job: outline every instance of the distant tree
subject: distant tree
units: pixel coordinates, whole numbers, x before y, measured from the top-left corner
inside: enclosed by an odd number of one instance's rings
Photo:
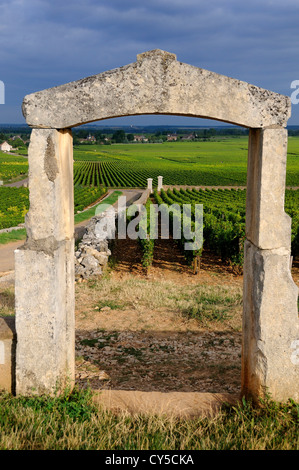
[[[94,134],[95,137],[97,142],[99,142],[103,141],[105,136],[103,135],[101,131],[95,131]]]
[[[89,134],[89,131],[84,129],[78,129],[80,130],[76,130],[75,133],[79,139],[86,139]]]
[[[130,133],[128,134],[127,135],[127,140],[130,142],[134,141],[134,135]]]
[[[73,145],[77,145],[81,142],[80,141],[77,135],[75,133],[73,136]]]
[[[116,142],[117,143],[121,143],[125,141],[126,139],[126,135],[124,131],[125,130],[120,129],[120,130],[115,131],[112,136],[112,140]]]
[[[24,143],[21,139],[17,138],[18,139],[12,140],[11,139],[10,144],[15,148],[21,148],[23,147],[24,149],[25,145]]]

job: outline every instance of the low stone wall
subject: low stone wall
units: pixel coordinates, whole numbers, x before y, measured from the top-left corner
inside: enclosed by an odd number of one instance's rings
[[[103,230],[100,234],[99,226],[107,217],[106,210],[103,214],[93,217],[85,228],[85,232],[75,252],[75,280],[78,281],[96,276],[101,275],[108,263],[108,259],[111,254],[109,247],[109,236],[108,232],[104,233]]]
[[[117,206],[115,206],[98,215],[93,217],[85,228],[85,231],[81,240],[75,252],[75,279],[79,282],[83,280],[102,275],[108,263],[108,259],[111,254],[110,246],[111,242],[115,237],[115,228],[117,224],[118,212]],[[151,192],[148,189],[142,192],[142,196],[132,203],[137,206],[145,204]]]
[[[0,228],[0,233],[7,233],[11,232],[15,230],[20,230],[25,228],[25,223],[21,223],[23,224],[19,224],[18,226],[12,227],[1,229]]]

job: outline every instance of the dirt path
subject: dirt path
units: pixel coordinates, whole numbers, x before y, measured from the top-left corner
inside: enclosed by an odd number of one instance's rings
[[[4,184],[3,186],[8,187],[21,187],[25,185],[28,185],[28,177],[24,179],[13,183]]]
[[[7,274],[5,273],[10,272],[14,270],[14,252],[16,249],[24,244],[24,240],[14,242],[3,245],[0,245],[0,275]]]

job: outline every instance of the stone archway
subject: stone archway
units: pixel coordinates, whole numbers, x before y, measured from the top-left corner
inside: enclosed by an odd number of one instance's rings
[[[157,49],[138,55],[135,63],[104,73],[26,96],[23,103],[23,113],[32,130],[29,152],[29,173],[30,209],[26,217],[27,239],[23,247],[15,252],[17,350],[16,355],[16,394],[51,393],[58,385],[62,387],[74,381],[74,279],[73,252],[74,248],[72,154],[72,139],[71,128],[86,123],[114,117],[147,114],[179,115],[213,119],[249,128],[249,136],[244,287],[242,366],[242,395],[256,399],[268,392],[274,400],[299,399],[299,328],[297,302],[298,290],[291,277],[290,266],[291,221],[284,211],[287,140],[286,126],[291,107],[289,98],[237,80],[179,62],[175,55]]]

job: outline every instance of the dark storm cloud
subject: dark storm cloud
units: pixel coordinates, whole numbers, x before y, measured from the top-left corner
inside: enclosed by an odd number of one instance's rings
[[[6,83],[6,105],[0,105],[0,122],[6,122],[4,111],[13,116],[13,108],[20,121],[20,104],[25,94],[101,72],[135,61],[138,53],[157,48],[175,53],[180,61],[240,79],[291,96],[290,82],[299,78],[298,56],[299,42],[298,30],[299,6],[297,0],[250,1],[198,0],[138,0],[87,0],[83,2],[72,0],[12,0],[0,2],[1,79]],[[293,117],[297,113],[299,125],[299,112],[294,106]]]

